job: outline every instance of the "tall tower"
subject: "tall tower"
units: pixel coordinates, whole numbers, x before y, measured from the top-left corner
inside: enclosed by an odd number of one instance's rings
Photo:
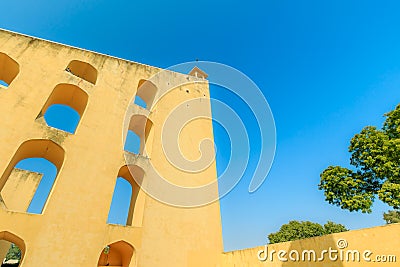
[[[221,226],[215,161],[202,160],[202,156],[213,155],[213,145],[202,145],[204,139],[213,140],[208,83],[203,78],[169,71],[6,31],[0,30],[0,77],[7,85],[0,87],[0,145],[0,249],[3,240],[14,243],[22,250],[22,260],[20,266],[30,267],[63,266],[216,266],[222,249]],[[36,189],[40,175],[14,169],[18,162],[28,158],[44,158],[56,166],[57,175],[41,214],[29,214],[25,210]],[[126,226],[106,223],[117,177],[125,179],[132,187]],[[48,126],[43,117],[47,110],[54,104],[68,105],[79,114],[80,120],[75,132],[70,133]],[[134,132],[140,139],[140,148],[136,154],[123,151],[127,130]],[[142,107],[133,103],[136,97],[140,97],[146,105]],[[200,193],[190,188],[199,188],[207,184],[207,190]]]

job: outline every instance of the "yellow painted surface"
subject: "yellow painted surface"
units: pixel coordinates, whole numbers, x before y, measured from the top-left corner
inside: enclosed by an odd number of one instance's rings
[[[16,211],[25,212],[28,208],[39,184],[42,177],[42,174],[19,169],[14,169],[11,173],[4,187],[1,192],[2,197],[6,208],[12,211]]]
[[[269,257],[264,261],[258,260],[258,252],[261,250],[265,251],[265,246],[258,247],[225,253],[223,253],[220,266],[229,266],[252,267],[262,266],[279,267],[283,266],[316,267],[350,267],[379,266],[400,266],[400,239],[398,238],[400,233],[400,224],[393,224],[384,226],[351,231],[289,242],[268,245],[269,255],[272,250],[277,251],[273,255],[273,260]],[[388,261],[390,255],[396,256],[396,262],[377,262],[377,255],[381,260],[384,255]],[[304,253],[304,261],[301,254],[306,250],[313,250],[317,253],[315,262],[312,254],[308,259],[310,251]],[[338,242],[342,239],[346,240],[348,246],[342,249],[338,248]],[[277,257],[277,253],[281,250],[286,251],[285,256],[282,252],[282,259],[288,261],[280,261]],[[329,250],[330,247],[332,252],[330,260],[328,252],[321,254],[323,250]],[[356,249],[360,254],[360,260],[358,260]],[[298,251],[299,257],[297,261],[296,252],[290,251]],[[366,252],[366,261],[362,256]],[[265,257],[265,254],[261,254],[260,258]],[[292,258],[289,258],[289,253],[291,253]],[[341,261],[340,258],[341,254],[343,255]],[[337,250],[336,254],[333,250]],[[370,254],[365,251],[370,251]]]

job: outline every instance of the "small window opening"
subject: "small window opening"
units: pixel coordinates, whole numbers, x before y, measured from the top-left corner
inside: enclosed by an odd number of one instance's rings
[[[155,84],[149,81],[143,79],[139,81],[139,82],[135,99],[134,103],[140,106],[149,110],[150,110],[153,104],[156,95],[158,90]]]
[[[147,108],[147,104],[141,97],[137,96],[135,98],[134,104],[135,104],[145,109]]]
[[[109,213],[107,223],[123,225],[127,225],[128,216],[131,198],[132,198],[132,187],[130,183],[124,178],[118,176],[116,183]]]
[[[47,160],[42,158],[30,158],[20,161],[16,166],[16,168],[30,172],[35,173],[41,174],[41,178],[38,185],[36,190],[26,211],[29,213],[37,214],[41,214],[46,203],[49,195],[54,184],[57,173],[57,169],[54,164]]]
[[[133,115],[130,121],[127,135],[124,147],[125,151],[127,151],[136,154],[143,154],[148,135],[152,127],[152,123],[146,116],[140,115]]]
[[[25,252],[25,244],[23,240],[15,235],[6,231],[2,231],[4,232],[0,232],[0,261],[1,267],[15,267],[19,266],[23,259]]]
[[[0,80],[0,88],[1,86],[4,87],[8,87],[9,85],[9,84],[2,80]]]
[[[47,125],[73,134],[76,130],[82,117],[84,111],[86,107],[88,100],[88,96],[86,92],[81,89],[77,86],[69,84],[60,84],[56,86],[41,110],[39,116],[43,115]]]
[[[140,152],[140,145],[141,141],[139,136],[134,132],[130,130],[129,130],[126,138],[125,147],[124,145],[124,150],[130,152],[134,154],[139,154]]]
[[[0,253],[2,249],[2,247],[6,248],[10,248],[7,251],[6,255],[1,255],[2,260],[1,261],[1,267],[12,267],[19,266],[20,260],[21,262],[21,257],[22,253],[19,247],[13,243],[6,241],[2,240],[1,242],[0,240]]]
[[[124,241],[119,241],[106,246],[105,246],[100,254],[98,263],[98,267],[112,266],[115,267],[129,267],[130,263],[135,261],[134,257],[135,255],[135,250],[133,246],[128,243]]]
[[[75,110],[70,107],[66,105],[54,104],[49,107],[44,115],[45,120],[48,126],[74,134],[75,132],[80,120],[80,116]]]
[[[68,65],[65,70],[66,71],[93,84],[96,84],[97,78],[97,71],[91,64],[77,60],[72,60]]]

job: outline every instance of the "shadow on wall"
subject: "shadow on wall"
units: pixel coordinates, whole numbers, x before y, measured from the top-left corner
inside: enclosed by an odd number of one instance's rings
[[[226,253],[223,266],[233,266],[239,262],[241,266],[298,267],[350,267],[381,266],[386,263],[389,266],[398,266],[400,247],[400,239],[396,237],[400,230],[400,224],[392,224],[388,225],[350,231],[288,242],[273,244],[267,246]],[[255,253],[258,257],[259,261],[255,264],[254,257]]]

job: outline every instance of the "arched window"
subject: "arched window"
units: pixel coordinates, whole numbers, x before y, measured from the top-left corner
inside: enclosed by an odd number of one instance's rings
[[[7,263],[3,265],[5,266],[19,266],[22,261],[25,254],[26,248],[25,243],[22,239],[15,235],[7,231],[1,231],[0,234],[0,262],[5,262]]]
[[[24,142],[18,149],[0,179],[0,192],[2,196],[4,205],[7,209],[19,211],[25,211],[29,205],[28,212],[35,213],[42,213],[44,207],[54,183],[54,181],[63,163],[64,157],[64,150],[58,145],[50,140],[38,139]],[[29,171],[21,174],[21,170],[14,169],[17,166],[29,169]],[[32,170],[44,172],[45,176],[42,178],[36,173],[32,173]]]
[[[96,84],[97,78],[97,71],[91,64],[77,60],[72,60],[68,65],[66,69],[67,72],[69,72],[75,76],[76,76],[85,80],[93,84]]]
[[[115,267],[129,267],[130,263],[135,261],[134,255],[135,251],[134,247],[128,243],[124,241],[119,241],[106,246],[101,253],[99,259],[98,263],[98,267],[112,266]]]
[[[140,106],[149,110],[151,109],[154,100],[158,90],[154,83],[151,82],[143,79],[139,81],[136,95],[134,103]]]
[[[144,171],[139,167],[135,165],[130,166],[123,166],[119,171],[117,180],[113,195],[107,222],[113,224],[119,224],[123,225],[134,226],[137,222],[141,221],[142,212],[142,208],[144,199],[141,197],[139,197],[140,189],[140,185],[142,182],[144,175]]]
[[[14,60],[6,54],[0,52],[0,85],[3,87],[8,87],[19,73],[19,64]]]
[[[143,154],[146,142],[153,124],[146,116],[136,114],[131,117],[128,129],[128,132],[125,143],[125,150],[132,153],[137,154]]]
[[[75,132],[81,118],[87,105],[88,99],[88,94],[77,86],[70,84],[60,84],[56,86],[44,105],[40,112],[39,117],[43,115],[47,124],[52,127],[68,132],[73,133]]]

